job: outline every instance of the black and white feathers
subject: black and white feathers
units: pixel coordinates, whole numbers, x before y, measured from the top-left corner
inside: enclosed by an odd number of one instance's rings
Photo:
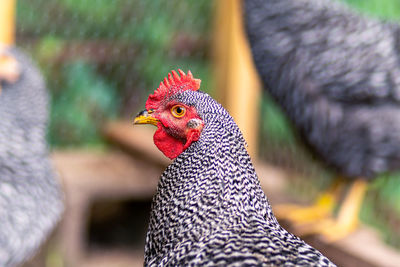
[[[255,171],[245,147],[245,142],[239,129],[225,109],[208,95],[202,92],[186,91],[173,96],[174,100],[195,107],[205,124],[200,139],[179,155],[161,176],[156,194],[153,200],[149,227],[146,240],[145,266],[335,266],[319,252],[282,228],[278,223],[272,212],[267,199],[262,190]]]
[[[20,79],[15,84],[2,83],[2,91],[0,95],[0,266],[14,266],[20,264],[31,256],[45,239],[60,217],[63,208],[61,191],[55,174],[50,162],[45,138],[46,134],[48,98],[43,79],[41,75],[29,58],[13,47],[7,52],[15,57],[20,65],[21,73]]]
[[[246,0],[244,13],[249,41],[258,71],[268,91],[281,106],[311,149],[326,163],[333,167],[345,176],[371,178],[380,173],[400,168],[400,29],[398,25],[364,17],[337,1],[325,0]]]

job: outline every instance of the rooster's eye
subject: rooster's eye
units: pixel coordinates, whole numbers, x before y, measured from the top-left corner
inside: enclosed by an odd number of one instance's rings
[[[186,111],[185,107],[178,105],[176,105],[171,108],[171,112],[174,117],[179,118],[185,115]]]

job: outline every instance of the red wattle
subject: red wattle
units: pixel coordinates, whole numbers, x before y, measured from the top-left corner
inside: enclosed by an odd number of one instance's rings
[[[162,126],[159,126],[153,137],[154,142],[155,144],[162,153],[166,156],[171,159],[175,158],[185,150],[183,142],[177,139],[166,133]]]

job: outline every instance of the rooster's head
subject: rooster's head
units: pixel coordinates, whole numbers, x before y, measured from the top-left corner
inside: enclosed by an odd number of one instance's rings
[[[183,71],[178,70],[179,74],[174,71],[168,75],[153,94],[149,96],[145,106],[146,109],[140,112],[134,119],[134,124],[152,124],[158,127],[154,135],[154,143],[165,155],[171,159],[175,158],[180,154],[194,142],[198,140],[204,125],[204,121],[198,113],[195,106],[180,100],[179,95],[187,91],[196,91],[200,88],[200,79],[194,79],[190,71],[186,75]]]

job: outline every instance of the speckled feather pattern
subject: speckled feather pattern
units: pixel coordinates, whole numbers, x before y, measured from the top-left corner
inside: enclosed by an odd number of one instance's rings
[[[0,266],[15,266],[27,259],[36,251],[59,219],[63,208],[61,191],[54,171],[50,162],[45,137],[46,133],[48,98],[43,79],[41,75],[28,57],[14,48],[9,51],[18,61],[22,70],[20,79],[14,84],[2,83],[3,90],[0,95]]]
[[[372,178],[380,173],[400,168],[400,89],[399,26],[365,17],[334,0],[245,0],[245,9],[246,27],[255,63],[263,81],[270,94],[282,107],[305,141],[320,159],[346,176]]]
[[[153,200],[149,227],[146,240],[145,253],[145,266],[334,266],[327,258],[279,225],[262,190],[255,171],[245,147],[245,142],[239,129],[225,109],[208,95],[202,92],[185,91],[172,97],[178,101],[187,105],[194,106],[205,123],[200,139],[179,155],[161,176],[156,194]]]

